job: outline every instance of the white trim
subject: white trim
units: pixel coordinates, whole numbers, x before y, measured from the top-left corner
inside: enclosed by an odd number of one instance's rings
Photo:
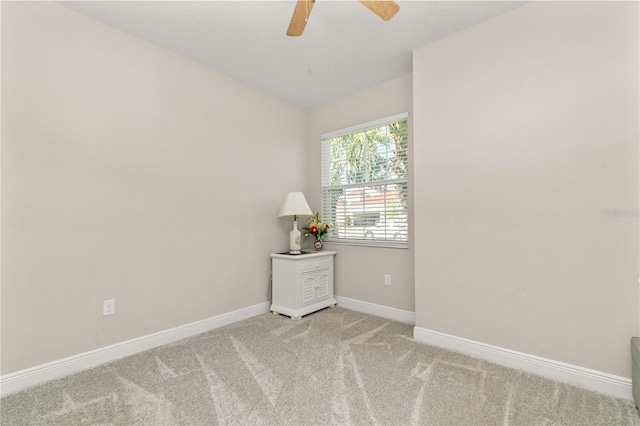
[[[370,247],[386,248],[397,249],[408,249],[409,242],[405,241],[394,243],[390,240],[356,239],[339,239],[329,237],[323,240],[323,244],[347,245],[351,246]]]
[[[362,131],[371,128],[379,127],[388,124],[403,120],[408,119],[409,115],[408,112],[398,114],[365,123],[352,126],[342,129],[322,134],[320,135],[321,139],[333,138],[357,131]]]
[[[594,370],[500,347],[414,326],[414,339],[419,342],[456,351],[508,367],[522,370],[550,378],[555,380],[585,387],[598,392],[626,399],[633,399],[631,379]]]
[[[239,321],[269,312],[269,302],[259,304],[181,326],[140,337],[44,364],[1,376],[0,381],[0,397],[38,384],[65,376],[121,358],[224,326]]]
[[[355,311],[361,312],[394,320],[400,322],[411,324],[415,324],[415,313],[410,311],[402,310],[394,308],[353,299],[340,296],[334,296],[338,302],[338,306]]]

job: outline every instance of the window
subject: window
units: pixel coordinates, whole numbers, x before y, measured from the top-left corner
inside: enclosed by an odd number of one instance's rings
[[[325,239],[329,242],[340,242],[356,244],[403,247],[408,247],[408,160],[407,113],[327,134],[322,135],[322,174],[321,178],[322,192],[322,218],[333,226]]]

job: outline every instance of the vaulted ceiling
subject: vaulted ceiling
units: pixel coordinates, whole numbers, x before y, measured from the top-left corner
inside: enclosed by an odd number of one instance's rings
[[[302,37],[289,37],[285,35],[296,1],[214,1],[60,1],[64,6],[196,61],[256,87],[305,107],[312,107],[410,72],[412,68],[412,50],[425,45],[520,6],[525,2],[503,1],[397,1],[401,9],[394,18],[385,23],[356,0],[316,0]]]

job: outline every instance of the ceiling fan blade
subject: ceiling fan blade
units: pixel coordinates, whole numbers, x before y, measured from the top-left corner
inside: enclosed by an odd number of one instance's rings
[[[293,13],[287,32],[287,36],[300,36],[303,32],[306,25],[307,21],[316,0],[298,0]]]
[[[378,16],[385,21],[389,20],[398,12],[400,8],[398,4],[393,1],[366,1],[360,0],[360,2]]]

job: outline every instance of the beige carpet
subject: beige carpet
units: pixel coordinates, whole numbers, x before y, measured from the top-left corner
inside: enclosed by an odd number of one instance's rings
[[[310,315],[299,321],[271,314],[266,314],[7,396],[1,400],[1,421],[3,426],[52,424],[63,425],[101,424],[180,425],[328,425],[541,425],[558,424],[581,425],[640,425],[640,416],[630,400],[617,399],[415,342],[412,338],[412,326],[336,307]]]

